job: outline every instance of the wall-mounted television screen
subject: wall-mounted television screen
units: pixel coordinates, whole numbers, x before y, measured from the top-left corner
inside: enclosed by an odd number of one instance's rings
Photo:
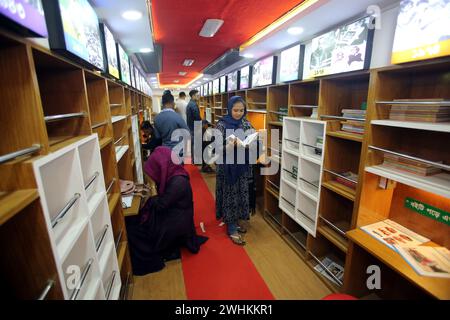
[[[213,82],[209,82],[208,85],[208,92],[211,97],[213,94]]]
[[[238,71],[236,71],[229,74],[228,73],[227,80],[228,78],[227,84],[227,88],[228,92],[235,91],[237,90],[238,86]]]
[[[208,84],[204,84],[203,87],[203,96],[208,96]]]
[[[104,55],[105,59],[104,63],[106,67],[106,72],[115,78],[119,79],[119,66],[117,53],[116,46],[116,42],[112,33],[108,27],[104,24],[100,24],[101,36],[102,34],[103,42]]]
[[[105,70],[99,22],[96,13],[87,0],[46,0],[43,2],[49,35],[50,49],[68,53],[72,57],[77,57],[94,67],[103,71]]]
[[[273,84],[276,76],[276,57],[272,56],[261,60],[257,62],[253,65],[252,80],[252,87],[263,86]]]
[[[280,67],[280,82],[287,82],[301,79],[302,77],[303,71],[304,45],[297,45],[281,52]]]
[[[120,44],[117,44],[118,52],[119,56],[120,72],[121,77],[120,77],[122,81],[129,85],[131,85],[131,81],[130,64],[128,55]]]
[[[219,78],[214,80],[213,81],[213,94],[218,94],[220,89],[220,80]]]
[[[352,71],[368,69],[370,65],[373,39],[374,32],[373,28],[369,28],[371,21],[371,17],[366,17],[359,20],[340,27],[313,39],[311,46],[311,52],[309,56],[309,68],[307,78],[313,78],[315,77]]]
[[[240,89],[248,89],[250,86],[250,66],[246,66],[240,70]]]
[[[24,35],[47,37],[47,29],[42,1],[40,0],[15,0],[11,1],[2,0],[0,3],[0,20],[1,24],[11,28],[16,31]]]
[[[131,87],[134,87],[135,83],[136,79],[135,81],[134,72],[134,65],[132,61],[131,60],[130,58],[130,75],[131,83]]]
[[[220,79],[220,93],[224,93],[226,92],[227,78],[226,76],[222,76]]]
[[[134,88],[137,89],[138,89],[138,85],[139,81],[138,75],[139,75],[137,67],[134,64],[133,66],[133,71],[132,71],[134,75],[134,80],[135,80],[134,84]]]
[[[415,0],[402,0],[400,4],[400,11],[397,22],[394,41],[392,57],[392,63],[395,64],[422,60],[450,55],[450,0],[423,0],[419,1]]]

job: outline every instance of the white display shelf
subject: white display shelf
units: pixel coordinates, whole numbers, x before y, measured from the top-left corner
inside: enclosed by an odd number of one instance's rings
[[[300,158],[311,162],[321,166],[323,162],[324,161],[320,158],[315,156],[304,155],[301,155]]]
[[[122,115],[120,116],[112,116],[112,123],[115,123],[126,119],[128,117],[123,115]]]
[[[450,133],[450,122],[435,123],[423,122],[400,121],[394,120],[372,120],[370,124],[376,125],[394,127],[413,129],[432,131]]]
[[[127,145],[123,146],[117,146],[116,149],[116,161],[119,162],[128,150],[129,148],[129,146]]]
[[[421,176],[406,172],[387,167],[382,165],[377,165],[379,166],[366,167],[365,171],[388,179],[393,180],[406,185],[426,191],[432,193],[440,195],[450,199],[450,174],[446,173],[440,173],[435,175],[427,176]]]
[[[108,263],[113,268],[117,269],[117,255],[115,250],[108,204],[105,188],[98,137],[96,133],[88,137],[37,160],[33,162],[34,172],[43,209],[58,274],[59,282],[63,284],[62,288],[64,299],[90,300],[95,299],[100,300],[105,299],[105,292],[103,286],[98,287],[104,275],[100,270],[99,262],[108,261],[103,269],[109,272]],[[102,258],[104,250],[97,251],[96,236],[97,238],[107,224],[109,226],[104,234],[102,248],[110,252],[108,258]],[[69,279],[76,272],[80,272],[80,286],[78,290],[72,286],[73,281]],[[115,292],[121,288],[120,275],[115,284]],[[78,270],[72,270],[78,266]]]

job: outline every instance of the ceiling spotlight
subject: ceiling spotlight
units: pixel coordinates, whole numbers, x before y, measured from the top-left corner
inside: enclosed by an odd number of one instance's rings
[[[299,34],[303,33],[304,29],[300,27],[292,27],[288,29],[287,32],[292,35],[301,35]]]
[[[242,56],[245,58],[249,58],[250,59],[254,57],[254,55],[250,53],[247,53]]]
[[[176,83],[179,83],[179,80],[175,80],[172,82]]]
[[[209,38],[214,36],[218,31],[221,27],[223,25],[224,21],[219,19],[208,19],[203,26],[203,27],[199,34],[200,36]]]
[[[154,51],[150,48],[143,48],[139,50],[141,53],[149,53]]]
[[[178,74],[182,76],[184,76],[188,73],[186,72],[179,72]]]
[[[122,13],[122,17],[127,20],[134,21],[141,19],[143,15],[142,12],[134,10],[127,10],[129,11],[125,11]]]
[[[190,59],[185,59],[183,63],[183,66],[192,66],[194,62],[194,60]]]

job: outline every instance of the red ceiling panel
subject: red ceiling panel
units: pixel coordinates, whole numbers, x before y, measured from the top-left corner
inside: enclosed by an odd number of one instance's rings
[[[237,48],[247,40],[303,1],[304,0],[152,0],[152,11],[154,28],[155,42],[162,45],[163,51],[163,67],[159,77],[161,85],[173,85],[175,80],[179,80],[181,84],[186,84],[196,77],[207,66],[231,48]],[[203,38],[198,35],[206,19],[221,19],[225,22],[214,38]],[[192,67],[182,67],[183,60],[188,58],[196,60]],[[181,71],[189,72],[183,77],[177,73]]]

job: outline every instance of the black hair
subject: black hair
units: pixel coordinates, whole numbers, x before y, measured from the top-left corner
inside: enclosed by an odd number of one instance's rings
[[[165,93],[162,97],[162,102],[163,106],[168,105],[166,104],[172,103],[174,102],[174,98],[173,95],[169,92],[170,93]]]
[[[189,93],[189,94],[191,98],[199,92],[198,90],[191,90]]]
[[[186,97],[186,93],[184,92],[180,92],[179,94],[179,98],[183,98]]]
[[[171,94],[171,91],[169,90],[165,90],[163,93],[163,95],[170,94]]]
[[[142,122],[141,125],[141,129],[144,130],[148,129],[153,130],[153,127],[151,123],[149,123],[151,122],[146,120]]]

